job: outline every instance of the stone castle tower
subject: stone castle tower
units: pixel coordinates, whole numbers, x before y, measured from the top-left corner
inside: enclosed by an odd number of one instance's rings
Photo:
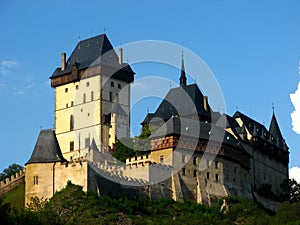
[[[62,64],[60,68],[56,68],[51,77],[51,85],[55,90],[55,130],[58,141],[64,157],[68,160],[85,155],[93,137],[100,150],[109,150],[114,148],[116,138],[129,137],[129,125],[130,117],[129,113],[130,105],[130,84],[134,79],[134,73],[128,64],[122,62],[123,53],[119,48],[119,55],[117,55],[106,35],[104,34],[81,41],[76,46],[68,60],[66,60],[66,54],[62,52]]]

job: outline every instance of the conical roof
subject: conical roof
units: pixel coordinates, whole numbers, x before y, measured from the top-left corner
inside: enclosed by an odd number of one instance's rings
[[[275,114],[273,113],[269,129],[269,131],[273,136],[276,139],[282,140],[283,138],[278,124]]]
[[[47,129],[49,130],[41,130],[37,141],[33,152],[31,156],[31,157],[26,164],[37,163],[42,163],[61,162],[65,162],[67,161],[62,155],[55,133],[52,129]]]

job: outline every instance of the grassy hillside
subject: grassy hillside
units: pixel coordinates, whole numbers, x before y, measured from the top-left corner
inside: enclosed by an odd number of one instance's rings
[[[4,199],[4,203],[10,203],[11,207],[18,209],[22,209],[24,208],[25,200],[25,183],[23,183],[21,184],[15,188],[8,192],[3,195]]]

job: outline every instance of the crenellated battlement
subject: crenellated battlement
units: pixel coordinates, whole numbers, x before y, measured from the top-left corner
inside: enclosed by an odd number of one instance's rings
[[[148,155],[134,156],[136,157],[127,158],[126,161],[126,166],[134,166],[134,164],[137,168],[138,165],[142,165],[142,166],[146,164],[150,164],[152,162],[151,157],[151,155],[150,155],[146,154]]]
[[[9,178],[6,178],[5,182],[3,181],[0,182],[0,195],[1,195],[11,190],[16,187],[20,184],[24,182],[25,182],[25,169],[23,170],[21,170],[13,175]]]
[[[108,179],[121,184],[131,186],[141,186],[148,185],[148,183],[146,180],[133,177],[125,176],[123,175],[123,171],[126,170],[126,167],[122,166],[118,167],[119,166],[110,166],[104,163],[96,163],[89,161],[89,165],[93,168],[96,173]]]

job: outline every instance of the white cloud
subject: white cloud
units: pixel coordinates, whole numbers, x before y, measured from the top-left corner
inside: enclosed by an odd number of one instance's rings
[[[299,184],[300,182],[300,167],[291,167],[293,168],[289,169],[289,178],[291,179],[295,179]]]
[[[1,61],[0,64],[2,67],[11,68],[13,67],[18,66],[18,62],[14,61]]]
[[[10,60],[3,60],[5,61],[0,61],[0,74],[5,75],[9,74],[11,69],[17,67],[19,65],[17,61],[12,61],[14,60],[8,61]]]
[[[20,90],[19,91],[15,91],[11,92],[14,94],[12,95],[19,96],[23,96],[24,95],[24,91]]]
[[[293,131],[294,131],[299,134],[300,134],[300,83],[299,81],[298,88],[295,92],[295,93],[290,94],[290,98],[292,103],[293,104],[295,109],[291,114],[292,123]]]

